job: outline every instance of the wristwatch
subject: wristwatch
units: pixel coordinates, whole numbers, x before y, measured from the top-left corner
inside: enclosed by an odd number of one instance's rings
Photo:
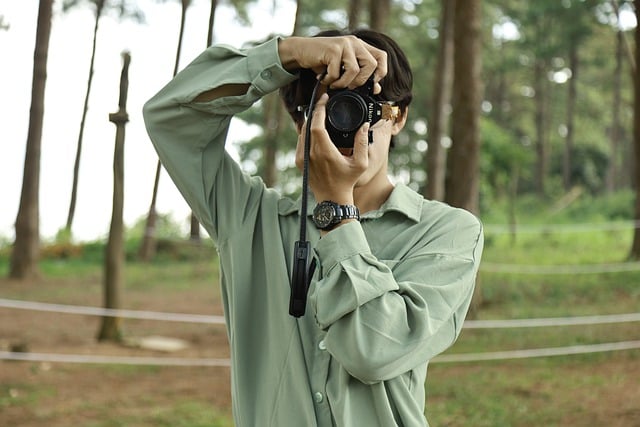
[[[341,205],[332,201],[322,201],[314,207],[312,219],[318,229],[327,231],[332,229],[343,220],[348,219],[360,219],[359,210],[355,205]]]

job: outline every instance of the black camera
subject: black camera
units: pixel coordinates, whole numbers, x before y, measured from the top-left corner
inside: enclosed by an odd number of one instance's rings
[[[352,90],[347,89],[333,90],[328,90],[329,99],[326,106],[326,114],[325,127],[333,143],[339,148],[352,148],[354,144],[354,137],[359,128],[366,122],[370,122],[371,126],[379,121],[383,115],[383,108],[381,103],[373,98],[373,89],[374,83],[371,77],[364,85]],[[371,130],[369,133],[369,143],[373,143]]]

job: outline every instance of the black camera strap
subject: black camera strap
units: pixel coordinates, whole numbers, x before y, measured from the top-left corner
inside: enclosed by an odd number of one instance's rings
[[[318,79],[313,89],[307,114],[307,121],[305,130],[303,168],[302,194],[300,214],[300,237],[299,241],[295,242],[294,251],[293,268],[291,282],[291,292],[289,306],[289,314],[295,317],[300,317],[305,314],[307,295],[310,283],[315,270],[316,264],[315,258],[312,257],[310,244],[306,239],[306,227],[308,207],[308,185],[311,127],[311,121],[315,107],[317,90],[325,73]]]

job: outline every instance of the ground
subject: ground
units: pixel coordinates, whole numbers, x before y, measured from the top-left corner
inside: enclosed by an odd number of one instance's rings
[[[230,420],[231,405],[228,367],[143,367],[0,361],[0,426],[36,427],[101,426],[161,426],[209,427],[230,425],[211,421],[214,415]],[[480,411],[509,411],[503,418],[510,420],[508,425],[528,425],[518,421],[524,414],[544,410],[550,406],[560,408],[558,419],[537,425],[581,426],[585,425],[640,426],[640,372],[639,353],[603,355],[596,365],[601,379],[596,383],[582,383],[584,368],[567,362],[556,375],[542,362],[532,364],[530,377],[539,378],[535,384],[519,384],[517,378],[523,363],[435,364],[430,368],[430,378],[441,383],[429,398],[428,411],[440,414],[430,418],[440,420],[436,425],[458,426],[469,425],[469,411],[456,402],[473,402],[481,391],[459,389],[469,379],[499,383],[501,388],[494,409],[485,400]],[[100,319],[95,317],[0,308],[0,350],[16,349],[40,353],[54,353],[202,358],[229,358],[229,350],[224,326],[126,319],[122,328],[127,338],[158,335],[182,339],[189,343],[189,348],[170,354],[139,349],[111,343],[98,343],[95,339]],[[146,289],[127,290],[125,308],[200,314],[223,314],[213,285],[180,292],[180,298],[175,297],[176,291],[159,292]],[[99,285],[93,284],[89,291],[69,279],[44,279],[26,284],[0,279],[0,297],[22,299],[32,296],[42,301],[93,306],[100,306]],[[574,384],[559,394],[554,386],[563,381]],[[484,425],[480,414],[476,425]],[[520,407],[523,413],[510,413]]]

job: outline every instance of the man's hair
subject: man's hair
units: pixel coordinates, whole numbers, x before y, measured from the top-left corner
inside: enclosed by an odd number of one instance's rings
[[[387,53],[388,74],[380,81],[382,92],[374,96],[379,100],[394,102],[399,108],[402,115],[406,114],[408,106],[412,99],[412,86],[413,80],[411,68],[408,59],[402,50],[394,40],[382,33],[368,29],[359,29],[355,30],[329,30],[318,33],[314,37],[333,37],[351,35],[355,36],[367,43]],[[301,69],[297,80],[281,88],[280,95],[284,102],[286,108],[298,127],[302,127],[304,120],[304,111],[299,111],[298,106],[307,106],[310,102],[313,88],[317,80],[314,71],[307,69]]]

